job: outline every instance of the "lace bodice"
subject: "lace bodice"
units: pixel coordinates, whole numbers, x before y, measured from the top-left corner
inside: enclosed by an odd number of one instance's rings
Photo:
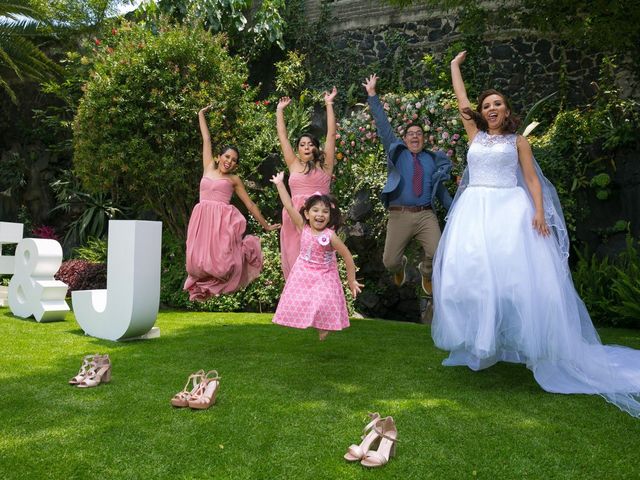
[[[490,135],[483,131],[478,131],[469,149],[467,158],[469,169],[469,186],[483,186],[503,188],[515,187],[517,183],[518,156],[516,145],[517,136],[513,134],[503,135]]]

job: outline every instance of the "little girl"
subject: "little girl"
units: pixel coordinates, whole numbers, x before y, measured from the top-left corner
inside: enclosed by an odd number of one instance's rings
[[[277,105],[276,114],[276,123],[278,137],[284,158],[289,171],[289,185],[293,204],[297,210],[301,208],[307,198],[315,192],[329,194],[335,160],[336,122],[333,103],[337,95],[337,90],[334,86],[331,92],[324,92],[324,98],[326,107],[327,125],[325,148],[321,150],[319,140],[307,132],[300,135],[295,144],[296,152],[289,140],[284,114],[285,109],[291,102],[290,97],[282,97]],[[282,227],[280,233],[281,259],[283,273],[286,280],[299,254],[300,242],[300,232],[292,222],[286,210],[282,211]]]
[[[188,276],[183,289],[189,292],[190,300],[204,300],[215,295],[234,292],[243,288],[256,278],[262,270],[262,255],[259,238],[254,236],[243,236],[246,229],[246,220],[239,210],[229,203],[234,191],[265,230],[270,231],[279,228],[279,224],[270,225],[262,215],[259,209],[249,197],[241,180],[238,176],[231,173],[237,166],[239,159],[238,149],[233,146],[223,146],[215,161],[212,154],[210,135],[205,114],[211,107],[207,106],[198,112],[200,130],[203,138],[203,176],[200,183],[200,201],[193,210],[188,227],[186,247],[186,268]]]
[[[333,204],[331,197],[317,192],[307,199],[300,211],[296,210],[283,182],[284,172],[280,172],[270,180],[276,185],[283,204],[294,224],[301,233],[300,252],[288,277],[273,320],[277,324],[301,329],[312,327],[318,329],[320,341],[324,340],[330,331],[341,330],[349,326],[346,303],[337,267],[335,250],[345,259],[349,287],[354,297],[359,293],[364,285],[357,282],[355,276],[356,269],[350,252],[334,231],[339,226],[340,212]]]

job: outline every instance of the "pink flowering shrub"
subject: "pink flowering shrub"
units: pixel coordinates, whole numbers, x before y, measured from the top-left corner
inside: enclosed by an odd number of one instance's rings
[[[335,180],[333,191],[339,200],[340,208],[346,213],[354,202],[356,192],[367,191],[371,200],[372,210],[365,221],[370,236],[383,244],[385,229],[385,213],[378,196],[386,181],[387,173],[386,155],[376,130],[376,126],[367,103],[339,120],[336,138],[336,155]],[[425,135],[425,148],[434,151],[443,150],[453,161],[452,179],[461,174],[464,167],[465,152],[467,145],[455,98],[452,92],[429,89],[401,94],[390,93],[379,97],[395,134],[400,138],[404,135],[407,125],[414,123],[422,125]],[[455,182],[451,182],[451,192],[455,192]]]
[[[403,137],[407,125],[419,123],[425,131],[425,148],[435,151],[441,150],[460,163],[466,149],[466,143],[463,138],[464,130],[457,108],[457,104],[452,93],[440,90],[425,90],[401,94],[390,93],[380,97],[395,134],[399,137]],[[337,135],[337,159],[347,161],[357,161],[364,155],[380,153],[380,141],[377,135],[375,123],[366,104],[361,110],[351,112],[351,115],[340,120]]]

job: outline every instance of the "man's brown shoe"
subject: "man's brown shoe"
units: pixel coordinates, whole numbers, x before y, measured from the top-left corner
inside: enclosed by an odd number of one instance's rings
[[[403,255],[402,262],[402,269],[397,272],[393,274],[393,281],[395,285],[399,287],[403,285],[405,283],[406,277],[406,273],[407,257]]]
[[[428,297],[432,297],[432,282],[426,277],[422,276],[422,278],[421,285],[424,292]]]
[[[432,283],[430,279],[431,278],[426,277],[421,273],[421,284],[422,289],[424,292],[428,297],[432,297]],[[418,270],[421,272],[421,269],[422,263],[421,261],[418,265]]]

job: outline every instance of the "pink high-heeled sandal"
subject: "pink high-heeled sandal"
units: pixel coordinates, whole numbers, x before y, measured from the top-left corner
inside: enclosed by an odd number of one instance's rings
[[[376,450],[368,450],[360,462],[363,466],[372,468],[384,466],[389,462],[390,458],[395,456],[397,437],[397,429],[393,418],[390,416],[376,422],[373,428],[376,433],[380,436],[380,441]]]
[[[95,360],[100,354],[96,354],[94,355],[86,355],[83,359],[83,361],[78,374],[69,380],[68,383],[72,385],[76,385],[80,383],[95,366]]]
[[[81,382],[77,384],[77,388],[88,388],[95,387],[102,383],[108,383],[111,379],[111,371],[112,365],[108,354],[104,354],[106,355],[94,357],[95,364]]]
[[[353,444],[348,447],[348,451],[344,456],[345,460],[353,462],[362,460],[367,451],[376,447],[380,439],[380,437],[373,428],[380,419],[380,414],[376,412],[367,414],[372,419],[364,428],[361,442],[359,445]]]

